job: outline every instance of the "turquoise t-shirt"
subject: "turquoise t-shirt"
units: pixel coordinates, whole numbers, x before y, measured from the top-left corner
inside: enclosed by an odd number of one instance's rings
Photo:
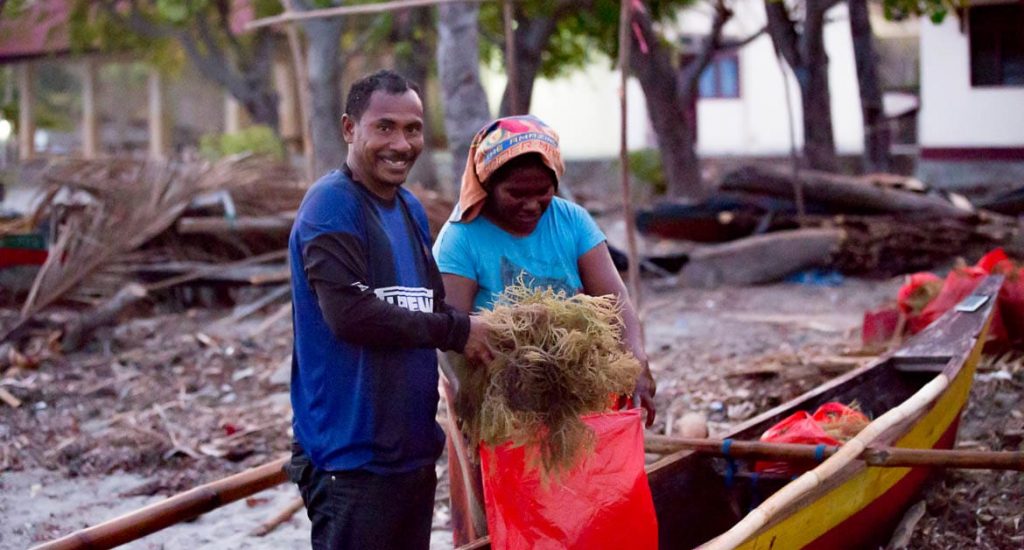
[[[577,262],[581,256],[607,239],[584,208],[555,196],[531,235],[523,237],[515,236],[498,227],[481,215],[469,223],[445,223],[432,249],[441,273],[458,275],[476,281],[479,289],[474,301],[474,309],[490,309],[495,299],[507,286],[515,283],[522,276],[523,282],[532,287],[548,287],[571,295],[583,291]]]

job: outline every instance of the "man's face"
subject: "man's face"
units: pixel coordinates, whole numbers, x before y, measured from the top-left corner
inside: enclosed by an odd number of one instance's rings
[[[402,94],[394,95],[378,89],[372,93],[367,109],[357,121],[345,114],[342,119],[344,139],[349,145],[347,162],[355,177],[377,195],[386,198],[392,198],[398,187],[404,183],[411,168],[423,148],[423,107],[420,99],[414,91],[409,90]]]

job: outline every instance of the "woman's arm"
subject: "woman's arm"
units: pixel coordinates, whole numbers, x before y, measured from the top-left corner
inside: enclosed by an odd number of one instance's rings
[[[654,400],[656,385],[649,369],[648,360],[644,347],[638,316],[628,296],[627,290],[613,263],[606,243],[602,242],[578,258],[578,266],[585,293],[592,296],[615,295],[619,300],[623,322],[623,344],[635,355],[642,365],[642,371],[637,380],[635,395],[639,397],[640,404],[647,412],[646,426],[650,428],[655,418],[656,410]]]
[[[478,290],[478,283],[471,279],[454,274],[442,273],[442,279],[446,296],[445,299],[446,303],[458,311],[465,313],[471,313],[475,297]]]

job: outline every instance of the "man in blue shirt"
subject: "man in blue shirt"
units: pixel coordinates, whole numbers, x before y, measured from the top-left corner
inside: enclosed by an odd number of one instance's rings
[[[294,436],[293,458],[285,470],[299,486],[312,523],[313,548],[428,548],[436,481],[434,466],[444,445],[444,434],[436,422],[438,373],[435,349],[460,351],[479,363],[491,359],[486,342],[489,329],[480,318],[468,316],[445,305],[443,284],[433,257],[425,212],[417,200],[401,187],[423,146],[423,108],[416,86],[392,71],[380,71],[351,85],[341,126],[349,148],[345,166],[322,177],[308,191],[300,207],[289,240],[292,277],[294,342],[291,392]]]

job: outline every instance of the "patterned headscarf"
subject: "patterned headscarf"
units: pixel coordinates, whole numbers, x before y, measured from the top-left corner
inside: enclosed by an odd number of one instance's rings
[[[536,153],[540,155],[545,165],[553,171],[557,180],[564,174],[564,166],[559,147],[559,139],[557,133],[539,119],[531,115],[523,115],[497,119],[480,130],[472,141],[462,179],[459,200],[449,220],[454,223],[469,222],[479,215],[488,193],[483,184],[502,166],[514,158],[529,153]]]

